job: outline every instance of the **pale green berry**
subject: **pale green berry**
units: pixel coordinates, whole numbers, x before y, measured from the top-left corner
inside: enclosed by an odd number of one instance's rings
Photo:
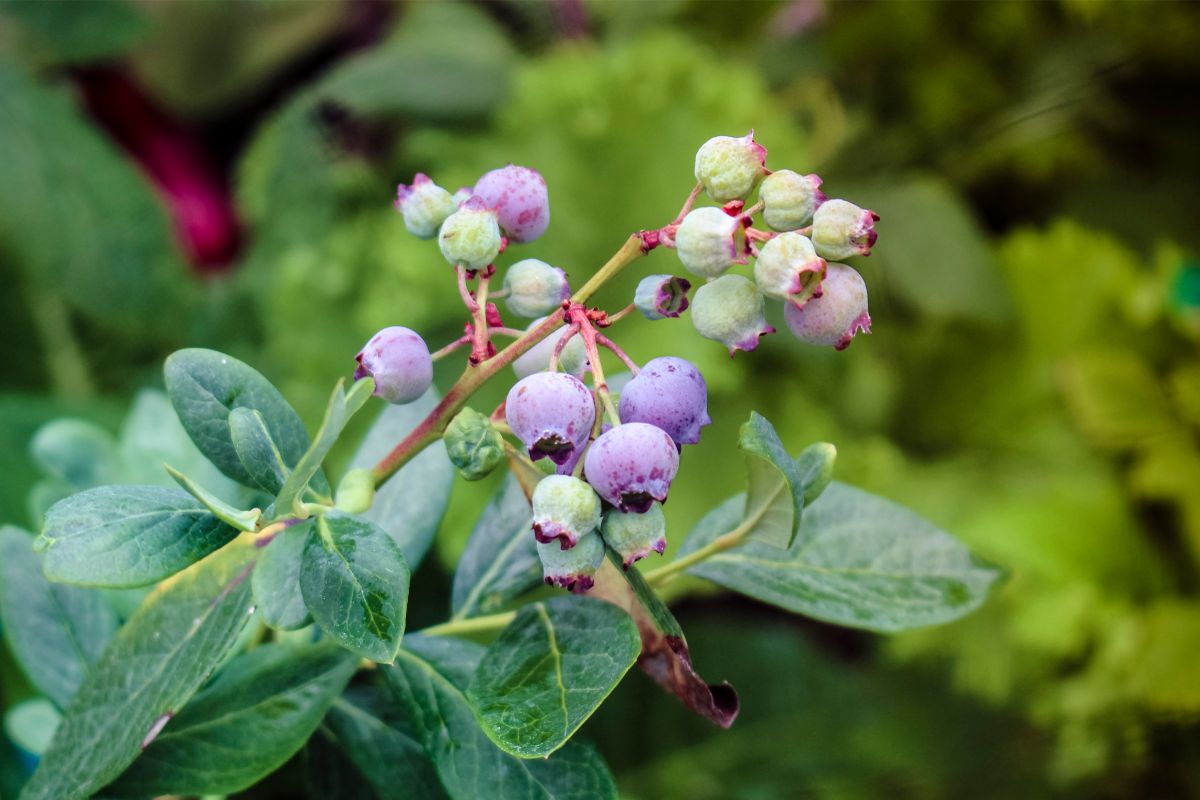
[[[683,278],[665,274],[647,276],[641,280],[635,290],[634,305],[647,319],[654,320],[678,317],[689,305],[687,294],[691,287],[691,282]]]
[[[816,174],[802,175],[790,170],[778,170],[764,178],[758,198],[764,203],[763,218],[767,225],[776,231],[789,231],[798,229],[808,224],[819,206],[825,201],[826,197],[819,189],[822,181]]]
[[[754,141],[753,130],[747,136],[739,138],[724,136],[713,137],[703,144],[697,152],[695,162],[695,176],[703,185],[706,192],[715,202],[722,203],[747,198],[765,173],[766,149]]]
[[[509,293],[506,302],[508,308],[519,316],[530,318],[544,315],[560,307],[563,301],[571,295],[565,272],[540,260],[531,258],[519,261],[508,268],[504,278],[504,287]]]
[[[826,201],[816,211],[813,221],[812,241],[818,253],[827,260],[839,260],[858,255],[868,255],[878,238],[874,226],[880,217],[872,211],[861,208],[845,200],[835,199]]]
[[[602,563],[605,552],[604,542],[597,532],[589,532],[581,537],[574,547],[563,551],[557,543],[538,543],[536,547],[543,569],[544,582],[548,585],[565,588],[575,593],[585,593],[594,586],[595,575]]]
[[[736,263],[746,263],[744,228],[740,217],[727,214],[723,209],[715,207],[700,207],[689,212],[677,228],[674,237],[676,251],[682,264],[692,273],[705,278],[713,278],[722,274]]]
[[[785,232],[775,236],[762,247],[755,264],[754,275],[759,290],[766,296],[795,303],[801,305],[810,298],[820,295],[822,281],[826,271],[826,261],[818,255],[812,243],[807,237],[795,232]]]
[[[469,407],[459,412],[447,426],[443,440],[449,459],[467,481],[479,480],[491,473],[504,460],[504,441],[487,416]]]
[[[554,350],[560,339],[568,334],[568,329],[564,327],[561,331],[552,334],[541,341],[513,361],[513,369],[519,379],[547,369]],[[559,356],[558,368],[562,371],[578,377],[586,373],[589,365],[585,345],[581,336],[575,335],[567,342]],[[531,322],[526,330],[533,330],[547,318],[543,317]]]
[[[620,555],[626,568],[646,556],[651,552],[663,553],[666,546],[666,521],[660,504],[655,501],[645,513],[624,513],[613,507],[605,514],[601,529],[602,536],[606,544]]]
[[[395,206],[402,215],[407,229],[412,234],[423,239],[433,238],[444,221],[456,211],[458,205],[448,191],[437,185],[426,175],[419,173],[415,176],[411,186],[402,184],[398,186]]]
[[[493,263],[502,248],[502,238],[495,211],[486,207],[482,200],[472,197],[444,221],[439,232],[439,246],[443,255],[449,263],[471,270],[483,269]]]
[[[725,275],[701,287],[695,294],[690,312],[693,325],[702,336],[720,342],[726,346],[731,356],[738,350],[751,351],[755,349],[761,336],[774,332],[774,328],[766,323],[764,312],[764,298],[752,281],[740,275]]]
[[[532,509],[532,526],[536,539],[543,544],[557,541],[559,547],[564,550],[572,548],[587,534],[595,531],[601,525],[601,503],[599,497],[589,484],[578,478],[566,475],[550,475],[543,478],[537,483],[531,499]]]
[[[785,304],[785,319],[791,332],[798,338],[811,344],[833,347],[838,350],[845,349],[858,332],[870,333],[871,322],[867,304],[867,288],[860,274],[845,264],[829,263],[821,297],[812,298],[802,308],[790,303]]]

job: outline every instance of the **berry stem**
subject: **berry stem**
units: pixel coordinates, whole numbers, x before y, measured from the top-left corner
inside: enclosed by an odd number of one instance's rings
[[[608,315],[606,319],[606,324],[611,325],[623,318],[636,309],[636,305],[632,303],[614,314]]]
[[[487,303],[490,274],[490,269],[480,274],[478,287],[473,299],[474,307],[472,314],[474,343],[471,356],[469,360],[472,365],[477,365],[487,360],[494,350],[489,348],[490,340],[487,317]]]
[[[605,347],[614,353],[630,370],[635,376],[640,372],[640,368],[617,344],[607,337],[601,334],[597,333],[596,338],[597,343]]]
[[[561,355],[567,344],[580,330],[578,325],[573,323],[568,330],[560,338],[556,344],[549,361],[548,371],[553,372],[558,371],[558,366]]]
[[[752,217],[759,212],[762,211],[765,206],[764,202],[760,200],[751,206],[745,209],[740,213],[744,217]]]
[[[703,183],[698,181],[691,191],[677,216],[670,225],[679,225],[691,210],[703,189]]]
[[[507,327],[493,327],[489,329],[491,334],[505,336],[513,338],[519,338],[525,334],[525,331]],[[496,295],[491,295],[492,299],[494,299]]]
[[[605,412],[614,426],[619,426],[621,423],[606,382],[598,345],[599,334],[594,326],[587,310],[582,304],[572,303],[567,311],[583,340],[592,373],[595,391],[603,406]]]
[[[457,283],[459,294],[470,314],[474,316],[477,310],[477,304],[474,296],[468,286],[468,276],[466,268],[459,264],[456,268]]]
[[[471,336],[465,335],[444,346],[431,354],[432,361],[436,361],[452,353],[464,345],[471,343]]]
[[[493,631],[503,629],[516,617],[516,610],[494,614],[462,619],[453,619],[447,622],[432,626],[419,631],[420,635],[433,636],[460,636]]]

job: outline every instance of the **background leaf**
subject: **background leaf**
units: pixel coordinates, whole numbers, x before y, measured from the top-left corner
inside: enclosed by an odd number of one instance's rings
[[[261,552],[251,577],[251,583],[255,599],[268,625],[279,630],[295,630],[310,624],[312,619],[304,602],[300,587],[300,578],[304,551],[315,526],[313,521],[309,520],[288,527],[278,532]]]

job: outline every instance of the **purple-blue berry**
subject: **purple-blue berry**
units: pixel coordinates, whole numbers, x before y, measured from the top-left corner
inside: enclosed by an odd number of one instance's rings
[[[425,342],[416,332],[402,326],[393,326],[384,329],[375,334],[355,357],[358,364],[354,376],[356,380],[371,376],[375,382],[374,394],[391,403],[402,404],[411,402],[421,397],[432,384],[433,370],[431,354]]]
[[[591,392],[577,377],[558,372],[539,372],[521,379],[509,391],[505,406],[506,420],[513,432],[527,447],[531,458],[535,461],[548,456],[559,467],[578,459],[571,458],[588,442],[595,419],[595,405]]]
[[[548,585],[561,587],[578,594],[585,593],[594,586],[596,572],[600,568],[605,552],[604,541],[598,533],[590,532],[581,536],[574,547],[564,550],[556,543],[537,543],[536,547],[543,569],[544,582]]]
[[[541,479],[537,484],[531,498],[532,510],[532,529],[538,542],[544,544],[556,542],[560,550],[567,550],[575,547],[583,537],[596,531],[601,523],[601,502],[593,488],[580,479],[565,475],[552,475]]]
[[[825,201],[817,210],[813,220],[812,241],[818,253],[827,260],[839,260],[858,255],[868,255],[878,237],[873,225],[880,219],[878,214],[841,199]]]
[[[438,236],[439,246],[444,257],[451,264],[471,270],[480,270],[492,264],[502,247],[502,238],[496,212],[490,208],[479,197],[471,197],[466,201],[442,223]]]
[[[756,349],[760,337],[774,332],[774,328],[766,323],[764,312],[765,305],[763,296],[753,282],[740,275],[726,275],[700,287],[694,297],[690,314],[694,327],[703,337],[724,343],[731,356],[738,350],[749,351]]]
[[[766,173],[765,162],[768,150],[754,141],[754,135],[752,130],[747,136],[738,138],[726,136],[713,137],[704,143],[697,152],[695,160],[695,177],[702,183],[707,194],[719,204],[747,198]]]
[[[560,307],[571,294],[565,271],[538,259],[529,258],[517,262],[506,269],[503,286],[508,292],[506,303],[511,311],[519,316],[530,318],[542,316]]]
[[[675,232],[674,241],[677,254],[684,267],[694,274],[706,278],[713,278],[722,274],[736,263],[746,263],[744,226],[739,216],[726,213],[723,209],[715,207],[702,207],[694,209],[687,214]]]
[[[425,174],[417,173],[411,185],[398,185],[395,207],[402,214],[406,227],[411,234],[423,239],[433,238],[442,224],[457,209],[458,204],[449,192],[436,184]]]
[[[483,199],[487,206],[496,210],[500,225],[512,242],[530,242],[541,236],[548,227],[550,216],[546,183],[540,173],[530,168],[510,164],[487,173],[479,179],[474,188],[475,195]]]
[[[604,516],[601,528],[601,534],[606,544],[620,555],[626,568],[653,552],[662,554],[666,547],[666,522],[660,504],[654,503],[645,513],[626,513],[614,508],[609,510]]]
[[[616,426],[599,436],[587,450],[584,463],[584,474],[589,483],[602,498],[623,512],[643,513],[649,510],[654,501],[662,502],[666,500],[671,483],[677,473],[679,462],[679,453],[676,445],[669,435],[659,427],[645,423],[633,422]]]
[[[678,357],[660,357],[651,360],[621,390],[619,400],[619,416],[623,422],[638,422],[651,424],[665,431],[678,446],[699,442],[701,427],[711,423],[707,408],[707,392],[705,380],[695,366],[686,360]]]
[[[811,299],[801,307],[785,302],[785,319],[790,330],[797,338],[814,345],[831,346],[838,350],[846,349],[857,332],[870,333],[871,322],[867,305],[867,288],[860,274],[845,264],[829,263],[821,297]]]
[[[678,317],[689,305],[687,294],[691,287],[691,282],[683,278],[670,275],[662,274],[648,276],[640,281],[635,291],[634,306],[648,319],[653,320]]]
[[[760,291],[767,296],[801,305],[811,297],[819,296],[826,269],[826,261],[818,255],[812,243],[807,237],[795,232],[785,232],[775,236],[763,246],[755,263],[754,272],[755,281]]]
[[[823,180],[815,174],[802,175],[790,170],[779,170],[773,172],[763,180],[758,197],[763,203],[763,218],[769,227],[777,231],[792,231],[807,225],[820,205],[827,199],[819,188]]]

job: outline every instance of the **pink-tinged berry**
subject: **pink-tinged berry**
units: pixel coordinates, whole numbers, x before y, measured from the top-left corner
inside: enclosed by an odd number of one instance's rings
[[[820,205],[825,202],[826,196],[820,190],[821,178],[815,174],[801,175],[790,170],[778,170],[764,178],[758,197],[763,203],[763,218],[767,225],[777,231],[792,231],[807,225]]]
[[[807,237],[795,232],[784,232],[774,237],[763,246],[755,263],[754,276],[759,290],[766,296],[801,305],[809,299],[820,295],[827,264],[817,253],[812,243]]]
[[[483,199],[488,206],[496,210],[500,225],[512,242],[530,242],[541,236],[548,227],[550,216],[546,183],[540,173],[530,168],[511,165],[491,171],[480,178],[474,188],[475,195]]]
[[[355,357],[358,364],[354,376],[356,380],[371,376],[375,382],[374,394],[391,403],[402,404],[411,402],[421,397],[432,384],[433,368],[431,355],[425,342],[416,332],[402,326],[393,326],[384,329],[375,334]]]
[[[491,265],[502,248],[502,238],[496,214],[485,202],[477,197],[471,197],[443,222],[438,235],[439,246],[443,255],[450,264],[462,266],[470,270],[479,270]]]
[[[687,294],[691,287],[691,282],[683,278],[665,274],[648,276],[641,280],[635,290],[634,305],[647,319],[653,320],[678,317],[689,305]]]
[[[746,199],[766,173],[765,164],[767,149],[754,141],[753,130],[747,136],[738,138],[726,136],[713,137],[703,144],[697,152],[695,162],[695,176],[703,185],[710,198],[719,203]]]
[[[677,228],[674,238],[676,251],[682,264],[692,273],[705,278],[718,277],[736,263],[746,263],[744,227],[739,216],[727,214],[723,209],[715,207],[703,207],[691,210]]]
[[[790,303],[785,304],[785,319],[792,333],[801,340],[815,345],[832,346],[838,350],[846,349],[857,332],[870,333],[871,320],[868,313],[866,285],[860,274],[846,264],[829,263],[823,287],[823,295],[809,300],[802,308]]]
[[[565,327],[558,332],[552,334],[539,342],[523,354],[515,359],[512,366],[518,378],[523,378],[533,374],[547,370],[554,350],[562,337],[567,336],[569,331]],[[558,368],[563,372],[579,377],[583,376],[589,368],[585,344],[581,336],[575,335],[569,339],[559,356]],[[526,330],[531,330],[541,324],[546,318],[542,317],[533,321]]]
[[[595,404],[590,391],[578,378],[564,373],[539,372],[522,379],[510,389],[506,400],[505,411],[506,419],[513,432],[526,446],[533,461],[548,457],[558,466],[565,465],[588,442],[595,419]]]
[[[660,357],[650,360],[621,390],[619,398],[619,416],[623,422],[638,422],[651,424],[665,431],[678,446],[698,443],[702,427],[711,423],[707,408],[707,392],[705,380],[695,366],[686,360],[678,357]]]
[[[725,275],[701,287],[695,294],[690,314],[695,329],[704,337],[724,344],[731,356],[737,351],[753,351],[758,346],[759,338],[776,330],[766,323],[764,311],[765,305],[763,296],[753,282],[741,275]]]
[[[584,461],[584,474],[588,481],[600,496],[623,512],[643,513],[649,510],[654,501],[662,502],[666,500],[671,483],[677,473],[679,462],[679,452],[672,438],[660,428],[646,423],[634,422],[616,426],[599,436],[588,449]]]
[[[530,318],[542,316],[560,307],[563,301],[570,297],[570,289],[565,272],[540,260],[531,258],[519,261],[508,268],[505,274],[503,286],[509,293],[506,302],[509,309],[519,316]]]
[[[598,533],[593,532],[582,535],[573,548],[564,550],[556,543],[537,543],[537,550],[543,569],[544,580],[547,585],[561,587],[578,594],[585,593],[594,586],[596,572],[600,568],[605,552],[604,542]]]
[[[452,198],[456,209],[468,200],[474,195],[473,187],[461,187],[453,193]]]
[[[550,475],[538,481],[532,496],[532,528],[538,542],[544,544],[555,542],[561,551],[573,548],[588,534],[595,532],[601,523],[601,502],[595,491],[585,482],[577,478],[565,475]]]
[[[398,185],[395,207],[402,214],[406,227],[411,234],[423,239],[433,238],[444,221],[457,209],[458,205],[448,191],[437,185],[426,175],[418,172],[411,185]]]
[[[858,255],[868,255],[878,237],[873,225],[881,218],[872,211],[861,208],[845,200],[833,199],[825,202],[817,209],[813,220],[812,241],[818,253],[827,260],[839,260]]]
[[[601,528],[601,534],[606,544],[621,556],[623,565],[627,568],[653,551],[661,555],[665,550],[667,542],[665,537],[666,527],[665,517],[659,503],[653,503],[645,513],[625,513],[613,508],[605,514]]]

